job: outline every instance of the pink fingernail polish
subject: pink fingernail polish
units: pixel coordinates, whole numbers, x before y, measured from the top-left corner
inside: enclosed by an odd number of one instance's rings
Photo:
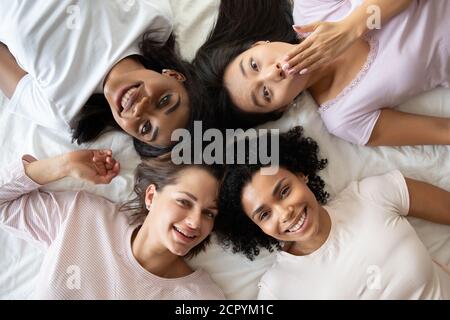
[[[302,69],[299,74],[301,75],[305,75],[308,71],[308,69]]]

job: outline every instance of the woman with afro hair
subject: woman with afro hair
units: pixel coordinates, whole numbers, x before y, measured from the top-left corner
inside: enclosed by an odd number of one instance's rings
[[[216,230],[221,241],[225,247],[231,247],[234,253],[241,253],[251,260],[263,249],[277,252],[276,260],[262,278],[259,285],[258,299],[450,299],[450,271],[433,259],[405,217],[410,216],[425,219],[433,222],[450,225],[450,193],[429,184],[404,177],[399,170],[353,182],[330,201],[328,193],[324,190],[325,184],[318,174],[328,162],[320,157],[317,143],[303,135],[302,128],[297,127],[279,137],[279,170],[274,175],[262,175],[263,164],[242,164],[229,166],[222,186],[219,203],[220,214],[216,222]]]

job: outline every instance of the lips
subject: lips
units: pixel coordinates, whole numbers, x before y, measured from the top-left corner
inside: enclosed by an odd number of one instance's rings
[[[137,99],[139,94],[139,90],[138,90],[141,84],[134,85],[128,86],[121,89],[118,94],[116,100],[116,105],[118,106],[118,110],[119,114],[123,114],[122,113],[127,111],[133,106]]]
[[[194,241],[197,237],[197,235],[185,230],[175,226],[173,226],[173,229],[178,239],[182,240],[183,242],[188,243]]]
[[[299,218],[287,228],[285,232],[288,233],[295,233],[301,230],[302,230],[306,223],[308,216],[307,207],[305,207],[302,212]]]

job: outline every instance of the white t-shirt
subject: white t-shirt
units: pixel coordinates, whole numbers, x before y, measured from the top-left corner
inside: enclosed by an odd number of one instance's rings
[[[332,225],[328,239],[318,250],[307,256],[297,256],[284,252],[279,252],[275,262],[262,278],[260,284],[259,299],[450,299],[450,275],[434,262],[423,243],[405,217],[409,210],[409,195],[405,180],[400,171],[394,171],[385,175],[367,178],[359,182],[353,182],[341,193],[325,207],[331,218]]]
[[[149,30],[158,30],[154,35],[156,41],[166,41],[172,30],[172,13],[168,0],[78,0],[17,0],[15,1],[0,1],[0,41],[7,45],[11,52],[28,75],[21,79],[7,108],[10,111],[33,121],[43,126],[59,130],[68,130],[70,122],[93,93],[103,93],[103,80],[114,65],[123,58],[139,53],[138,45],[144,33]]]
[[[25,173],[23,163],[16,163],[9,167],[1,169],[0,176],[0,227],[23,239],[44,249],[46,254],[38,276],[33,297],[37,299],[211,299],[226,299],[222,291],[204,270],[198,269],[189,275],[174,279],[161,278],[149,272],[141,266],[132,253],[131,242],[132,234],[139,224],[131,225],[125,213],[120,211],[120,204],[113,203],[103,198],[83,191],[47,192],[37,190],[41,186],[32,181]]]

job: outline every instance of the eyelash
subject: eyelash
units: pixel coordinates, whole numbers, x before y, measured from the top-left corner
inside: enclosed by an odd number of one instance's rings
[[[150,122],[148,121],[146,121],[143,126],[141,130],[141,134],[144,135],[148,134],[151,131],[152,127]]]
[[[184,208],[190,208],[192,206],[190,201],[183,199],[178,199],[176,200],[179,205]]]
[[[269,212],[265,211],[267,212],[262,212],[259,216],[260,221],[262,221],[268,217],[269,216]]]
[[[287,185],[285,188],[281,189],[280,194],[280,196],[282,199],[286,198],[289,194],[290,189]]]
[[[168,94],[166,95],[160,100],[158,104],[158,108],[162,108],[168,105],[170,101],[172,96],[171,94]]]
[[[270,102],[271,100],[270,93],[266,86],[264,86],[262,92],[263,97],[265,101]],[[252,57],[250,60],[250,67],[255,71],[259,72],[259,70],[258,66],[255,61],[254,61]]]

